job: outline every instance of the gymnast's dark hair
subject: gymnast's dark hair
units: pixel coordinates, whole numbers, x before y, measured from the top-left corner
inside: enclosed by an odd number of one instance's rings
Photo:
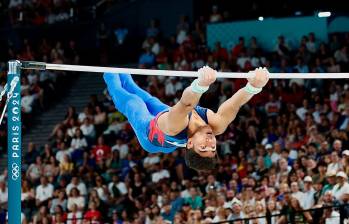
[[[185,161],[187,166],[197,171],[206,171],[215,169],[217,166],[218,161],[218,157],[216,156],[211,158],[207,157],[203,157],[201,156],[192,149],[185,148]]]

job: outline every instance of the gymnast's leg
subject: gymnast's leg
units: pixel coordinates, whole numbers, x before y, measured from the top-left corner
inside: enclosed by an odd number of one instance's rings
[[[129,122],[134,130],[138,140],[143,148],[147,151],[151,153],[162,152],[168,153],[172,152],[176,148],[165,148],[158,146],[153,145],[149,140],[147,132],[150,122],[153,117],[148,110],[146,105],[142,99],[138,96],[130,93],[122,87],[119,75],[118,74],[104,73],[104,79],[107,85],[109,94],[110,94],[117,109],[127,117]]]
[[[141,127],[144,119],[151,119],[152,117],[148,110],[146,105],[141,98],[134,94],[129,93],[129,92],[122,88],[119,76],[118,74],[104,73],[104,79],[107,85],[108,91],[113,100],[114,103],[117,109],[127,117],[129,122],[136,132],[143,131],[142,129],[146,129],[148,127]]]
[[[155,116],[159,113],[169,108],[169,106],[163,103],[157,98],[151,95],[146,91],[141,88],[136,84],[132,78],[132,76],[128,74],[120,74],[120,78],[123,88],[127,90],[129,92],[135,94],[141,98],[145,103],[146,104],[149,111],[153,116]]]

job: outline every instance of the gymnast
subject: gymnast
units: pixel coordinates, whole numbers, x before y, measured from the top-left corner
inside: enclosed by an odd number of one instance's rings
[[[163,103],[157,98],[152,96],[137,85],[129,74],[120,74],[104,73],[104,79],[107,85],[108,91],[117,109],[127,117],[142,147],[150,153],[156,153],[160,152],[167,153],[173,152],[176,148],[185,148],[185,161],[188,166],[198,171],[210,170],[215,168],[218,160],[216,149],[216,140],[215,136],[223,133],[231,122],[234,120],[241,106],[247,103],[254,95],[259,93],[269,80],[269,72],[264,68],[259,68],[253,71],[253,77],[248,79],[246,86],[239,90],[230,98],[221,105],[216,113],[209,109],[201,107],[197,105],[202,94],[206,92],[211,84],[215,82],[216,78],[216,71],[206,66],[198,70],[198,78],[194,80],[190,86],[185,89],[179,102],[171,107]]]

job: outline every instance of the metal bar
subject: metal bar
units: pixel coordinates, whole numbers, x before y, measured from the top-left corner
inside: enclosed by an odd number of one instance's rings
[[[23,62],[22,69],[52,70],[71,71],[85,72],[104,73],[124,73],[138,75],[145,75],[166,76],[189,77],[197,77],[197,72],[193,71],[184,71],[162,70],[143,69],[125,68],[110,67],[88,66],[75,65],[59,64],[54,64],[39,62]],[[270,73],[270,79],[344,79],[349,78],[349,73]],[[254,73],[234,72],[217,72],[217,78],[249,78],[254,76]]]
[[[14,85],[13,84],[12,80],[17,79],[17,83],[14,87],[12,97],[9,98],[7,114],[8,114],[8,173],[9,171],[8,178],[8,224],[20,224],[21,222],[21,155],[21,111],[20,78],[21,63],[18,61],[9,61],[8,82],[8,86]]]

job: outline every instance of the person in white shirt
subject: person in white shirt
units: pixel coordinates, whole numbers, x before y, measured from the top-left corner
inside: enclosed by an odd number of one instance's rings
[[[183,90],[183,86],[182,82],[178,82],[178,79],[175,77],[170,77],[170,78],[167,82],[165,88],[165,92],[166,96],[173,96],[178,92],[176,91],[180,91]]]
[[[312,177],[308,176],[307,175],[304,179],[304,186],[303,197],[304,201],[303,205],[303,209],[308,210],[306,209],[310,209],[314,206],[315,202],[314,197],[315,191],[312,185],[313,185],[313,182]]]
[[[67,216],[67,224],[83,224],[83,214],[82,212],[78,210],[78,206],[76,204],[72,204],[71,207],[71,209]]]
[[[348,176],[342,171],[341,171],[336,174],[337,180],[337,184],[333,187],[332,191],[335,198],[339,201],[343,202],[347,202],[349,199],[349,189]]]
[[[73,209],[73,205],[77,205],[77,207],[79,211],[83,211],[85,206],[85,199],[82,195],[81,197],[79,190],[75,187],[73,187],[70,191],[69,197],[68,198],[67,207],[69,211],[72,211]]]
[[[80,127],[81,130],[83,135],[87,137],[88,138],[95,138],[96,134],[96,133],[95,129],[94,124],[93,124],[91,119],[87,117],[87,118],[84,119],[83,123]]]
[[[292,168],[289,165],[288,167],[288,163],[286,159],[284,158],[280,158],[278,161],[278,167],[279,169],[277,173],[277,181],[279,181],[283,175],[288,175]]]
[[[82,133],[82,132],[78,127],[75,131],[75,135],[71,142],[71,146],[69,151],[72,152],[77,149],[82,149],[88,146],[87,142],[85,138]]]
[[[297,109],[296,112],[297,116],[303,121],[305,120],[305,116],[308,111],[308,100],[306,99],[304,99],[302,104],[303,106]]]
[[[334,150],[331,154],[331,163],[328,165],[327,170],[328,171],[332,171],[336,172],[342,169],[343,167],[337,152],[335,151]]]
[[[145,169],[149,170],[153,170],[154,169],[154,165],[160,162],[160,157],[157,155],[159,154],[151,153],[143,160],[143,165]]]
[[[292,182],[291,185],[291,196],[297,199],[302,207],[304,206],[304,193],[299,190],[299,186],[297,182]]]
[[[78,120],[81,124],[82,123],[86,120],[86,118],[92,119],[93,117],[93,116],[90,112],[90,111],[89,107],[85,107],[83,111],[84,112],[79,113],[78,118]]]
[[[325,224],[336,224],[340,223],[340,216],[339,212],[338,212],[334,210],[332,209],[334,208],[327,208],[325,209],[324,210],[323,219],[325,219]],[[330,204],[328,205],[323,205],[327,207],[331,206],[331,204]]]
[[[103,180],[101,176],[97,176],[95,179],[95,181],[96,187],[95,185],[94,190],[96,190],[99,198],[104,202],[106,202],[108,198],[109,193],[108,190],[107,186],[105,184],[104,186]]]
[[[79,191],[80,195],[84,196],[87,195],[87,191],[85,183],[80,180],[79,177],[75,176],[73,176],[70,183],[67,185],[66,190],[67,195],[69,195],[71,191],[72,188],[77,188]]]
[[[49,183],[48,182],[46,177],[41,177],[40,180],[41,184],[36,188],[36,205],[39,206],[44,203],[51,198],[52,198],[53,194],[53,189],[54,191],[53,185]]]
[[[278,161],[281,157],[281,145],[277,142],[276,141],[273,145],[273,151],[270,156],[271,156],[271,160],[273,164],[277,164]]]
[[[155,163],[155,167],[156,173],[155,171],[152,175],[152,181],[153,183],[157,183],[161,180],[165,178],[169,178],[170,176],[169,172],[167,171],[169,170],[163,169],[160,168],[160,164],[158,162],[156,165]]]
[[[23,95],[21,99],[22,112],[23,111],[25,113],[31,113],[33,108],[32,109],[35,98],[35,95],[30,95],[29,90],[25,90],[24,92],[23,90]]]
[[[68,149],[66,149],[66,147],[65,142],[61,142],[59,145],[58,150],[59,150],[56,154],[56,160],[60,163],[62,163],[64,160],[65,155],[71,156],[70,155],[70,153]]]
[[[116,141],[116,144],[112,147],[112,151],[118,150],[119,152],[120,159],[126,159],[127,155],[128,155],[129,149],[128,145],[124,143],[125,142],[121,139],[119,137]]]
[[[111,192],[112,197],[118,197],[126,195],[128,192],[127,188],[124,182],[120,181],[118,176],[117,175],[113,175],[111,184],[110,182],[108,186],[108,187],[110,194]],[[116,188],[119,193],[119,195],[115,195],[116,193],[114,189],[115,186]]]

